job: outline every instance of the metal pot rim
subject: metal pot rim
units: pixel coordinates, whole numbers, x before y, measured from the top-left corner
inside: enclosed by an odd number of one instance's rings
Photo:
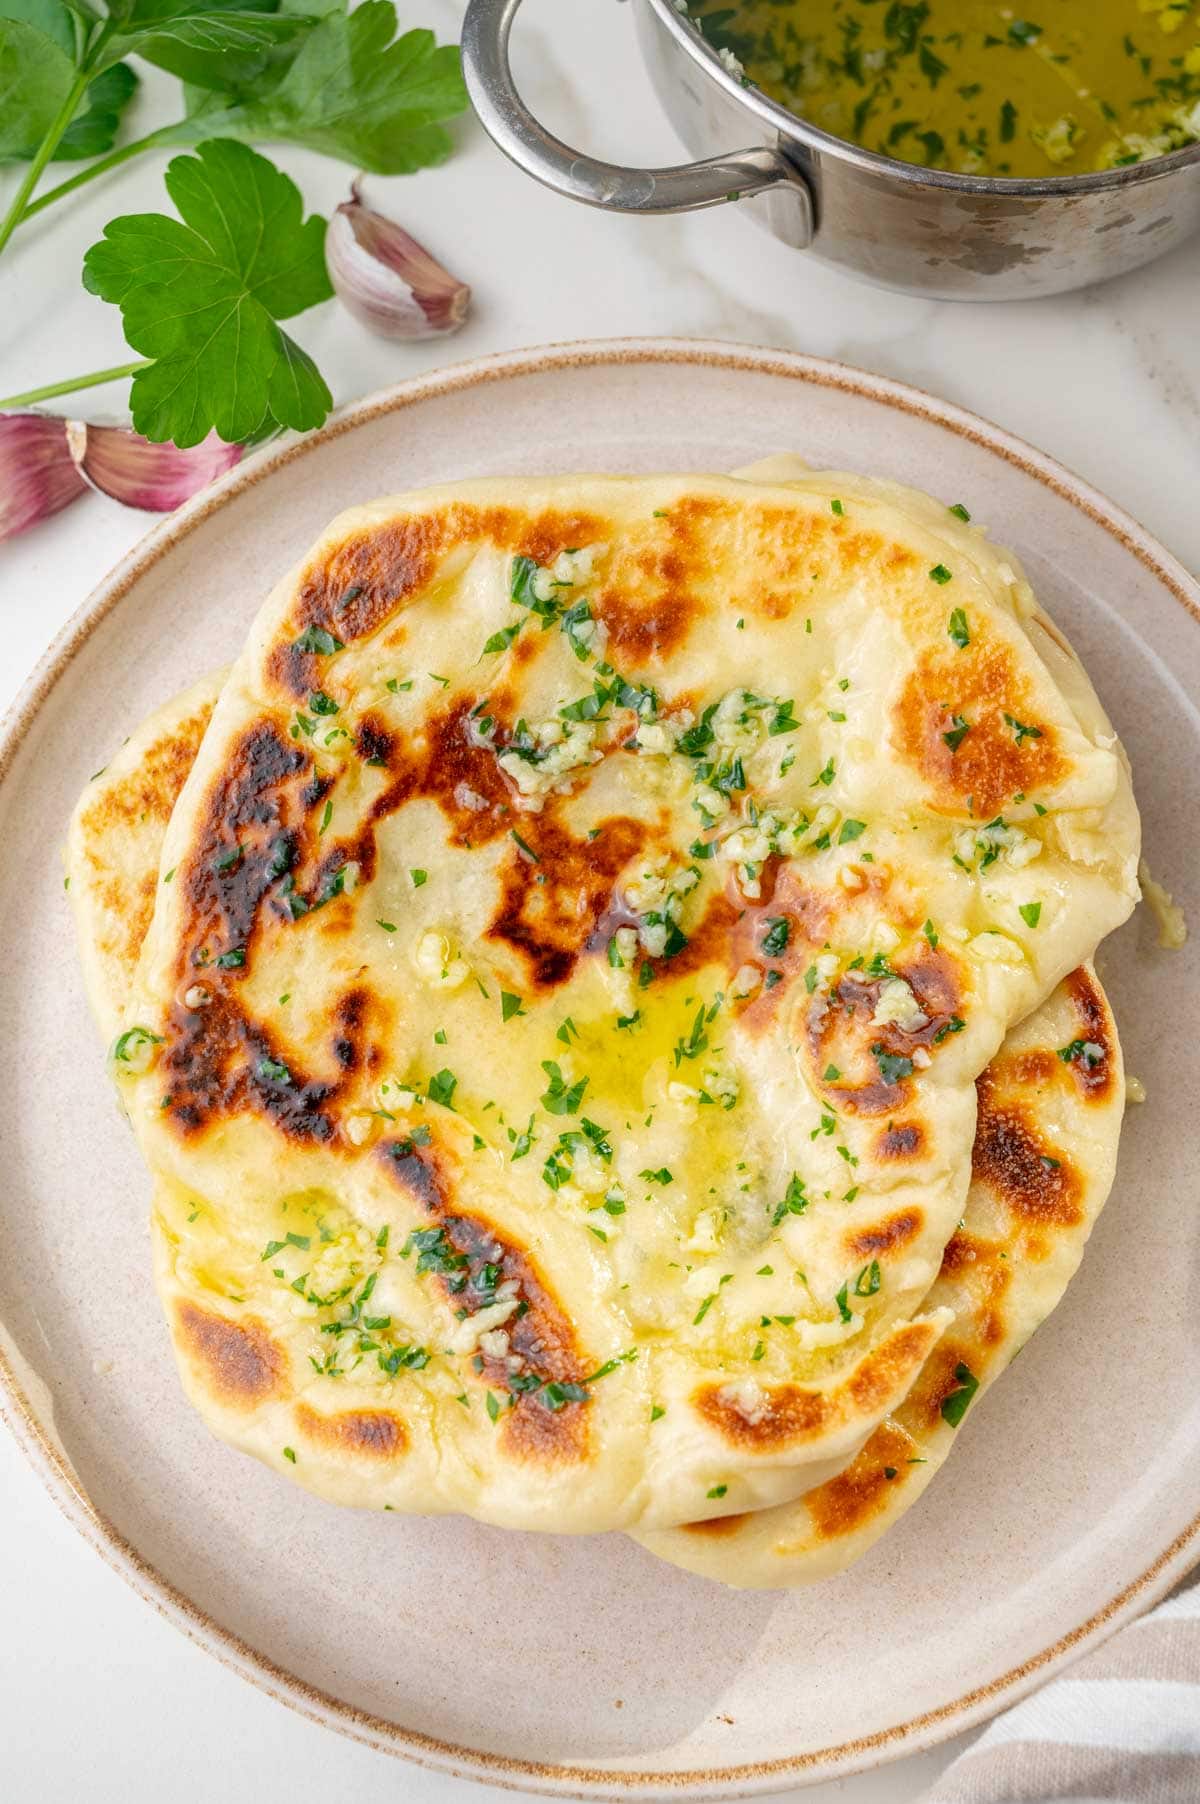
[[[1191,163],[1200,163],[1200,142],[1140,163],[1071,175],[1026,178],[977,176],[925,167],[870,151],[824,131],[785,108],[753,85],[745,86],[724,67],[691,18],[680,13],[671,0],[647,0],[657,16],[698,69],[785,139],[880,177],[977,196],[1034,198],[1113,190],[1164,177]]]

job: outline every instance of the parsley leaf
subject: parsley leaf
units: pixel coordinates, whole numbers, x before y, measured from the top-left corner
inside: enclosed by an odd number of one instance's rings
[[[248,440],[275,424],[306,430],[322,423],[333,400],[312,360],[276,324],[332,295],[324,258],[325,221],[318,214],[302,220],[302,199],[293,182],[266,159],[242,145],[217,139],[200,145],[195,155],[174,159],[164,179],[184,223],[160,214],[125,215],[111,222],[84,259],[84,286],[120,307],[126,336],[133,349],[154,360],[134,376],[131,400],[134,427],[148,438],[192,447],[214,430],[229,443]]]
[[[942,1400],[940,1412],[944,1420],[953,1427],[957,1427],[961,1422],[979,1386],[979,1380],[965,1363],[959,1362],[955,1368],[956,1387]]]
[[[440,121],[466,110],[467,98],[456,45],[437,45],[432,31],[414,28],[393,39],[397,21],[392,0],[365,0],[350,13],[337,4],[309,32],[280,82],[227,96],[203,96],[188,121],[176,128],[176,142],[219,133],[251,142],[285,142],[301,145],[375,173],[402,174],[445,161],[454,142]]]
[[[50,132],[66,101],[77,76],[76,35],[70,10],[58,0],[5,0],[0,9],[0,162],[31,159]],[[54,159],[67,160],[97,155],[112,147],[122,110],[137,86],[137,77],[126,65],[106,69],[89,85],[53,153]]]
[[[912,1060],[907,1057],[889,1053],[882,1044],[877,1042],[871,1046],[883,1083],[889,1087],[895,1085],[911,1076],[914,1068]]]
[[[953,714],[952,719],[952,729],[941,734],[942,739],[952,752],[956,751],[970,729],[969,724],[961,714]]]

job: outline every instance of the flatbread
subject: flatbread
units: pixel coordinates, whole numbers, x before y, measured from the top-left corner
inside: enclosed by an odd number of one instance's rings
[[[343,1500],[565,1529],[663,1524],[789,1497],[843,1466],[923,1364],[942,1319],[915,1320],[966,1192],[974,1078],[1003,1035],[1133,904],[1121,758],[1066,705],[1009,607],[993,553],[948,525],[941,536],[848,477],[834,496],[709,479],[583,480],[472,485],[381,504],[342,519],[269,601],[222,696],[166,837],[158,902],[114,1066],[156,1181],[159,1276],[189,1391],[218,1432]],[[735,857],[688,854],[728,833],[720,798],[781,819],[788,849],[756,856],[746,819]],[[952,599],[971,623],[965,646],[948,637]],[[748,1172],[734,1196],[711,1177],[729,1163]],[[1022,800],[991,809],[1017,779]]]
[[[979,1112],[971,1187],[962,1224],[951,1239],[926,1306],[953,1309],[954,1319],[901,1408],[876,1430],[844,1472],[789,1505],[637,1536],[651,1552],[681,1567],[739,1588],[791,1587],[822,1580],[856,1562],[917,1502],[952,1450],[960,1423],[1060,1301],[1083,1256],[1084,1245],[1112,1186],[1125,1101],[1124,1071],[1114,1020],[1093,968],[1086,964],[1066,979],[1044,1006],[1014,1030],[978,1082]],[[1018,1461],[1020,1448],[996,1446],[997,1468]]]

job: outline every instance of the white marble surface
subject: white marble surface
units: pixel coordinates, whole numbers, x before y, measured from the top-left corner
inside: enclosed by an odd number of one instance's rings
[[[602,215],[557,199],[507,165],[476,128],[460,126],[460,152],[444,169],[370,185],[370,190],[476,288],[472,318],[458,338],[417,348],[380,345],[330,304],[296,324],[341,402],[439,363],[503,348],[574,337],[654,334],[715,337],[803,349],[899,377],[979,411],[1062,459],[1141,518],[1192,570],[1200,570],[1200,349],[1195,326],[1200,240],[1166,260],[1096,291],[1040,303],[980,308],[921,302],[872,291],[775,244],[734,212],[646,222]],[[401,1794],[424,1804],[469,1804],[479,1789],[404,1767],[313,1726],[232,1677],[137,1600],[69,1529],[7,1437],[0,1434],[0,1794],[16,1803],[84,1797],[97,1804],[161,1793],[186,1804],[352,1794],[364,1804]],[[77,279],[82,252],[112,215],[162,206],[161,154],[107,180],[19,234],[0,264],[0,394],[121,362],[125,355],[116,311],[82,292]],[[526,0],[515,59],[527,96],[556,131],[609,158],[666,162],[680,155],[638,62],[629,13],[611,0]],[[11,698],[57,629],[150,522],[91,497],[0,553],[0,705]],[[803,1796],[817,1804],[911,1804],[961,1743]],[[346,189],[342,168],[303,153],[277,153],[312,205],[328,212]],[[138,101],[137,133],[171,117],[173,83],[151,75]],[[462,0],[420,0],[404,17],[454,34]],[[116,415],[124,396],[117,387],[78,398],[79,412]]]

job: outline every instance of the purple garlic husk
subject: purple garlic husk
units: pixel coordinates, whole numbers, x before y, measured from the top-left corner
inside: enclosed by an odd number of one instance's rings
[[[174,509],[241,461],[244,446],[224,443],[214,432],[194,447],[182,449],[171,443],[154,443],[128,428],[68,423],[68,436],[83,435],[80,469],[91,486],[123,504],[148,511],[166,512]]]
[[[331,217],[326,234],[326,262],[335,291],[350,313],[376,335],[390,340],[415,339],[452,333],[465,322],[471,298],[471,288],[449,273],[420,243],[394,221],[364,204],[357,182],[352,187],[350,200],[342,203]]]
[[[91,488],[129,507],[168,513],[241,460],[244,447],[225,443],[212,433],[198,446],[183,450],[170,443],[152,443],[129,428],[89,424],[34,412],[0,414],[0,541],[17,536],[68,505]]]
[[[16,536],[70,504],[88,489],[66,443],[65,421],[33,413],[0,414],[0,542]]]

